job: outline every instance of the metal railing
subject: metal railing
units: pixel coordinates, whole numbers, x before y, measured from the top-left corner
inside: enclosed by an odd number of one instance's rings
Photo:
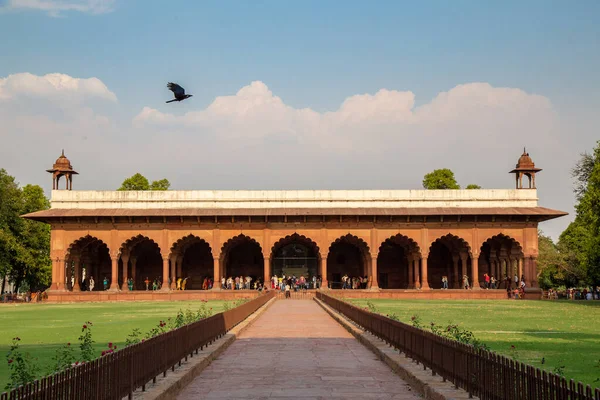
[[[368,311],[327,295],[318,291],[316,297],[372,334],[405,354],[444,379],[453,383],[456,387],[466,390],[470,396],[477,396],[483,400],[491,399],[496,400],[600,400],[600,388],[593,389],[590,385],[585,386],[574,381],[507,358],[498,354],[454,341]]]
[[[275,296],[275,292],[270,292],[232,309],[159,335],[140,343],[129,346],[87,363],[67,369],[63,372],[48,376],[0,395],[0,400],[49,399],[71,400],[80,399],[121,399],[125,397],[131,399],[135,390],[140,388],[145,391],[145,386],[151,379],[154,383],[160,374],[166,376],[169,369],[174,371],[177,364],[181,365],[181,361],[190,357],[225,334]]]

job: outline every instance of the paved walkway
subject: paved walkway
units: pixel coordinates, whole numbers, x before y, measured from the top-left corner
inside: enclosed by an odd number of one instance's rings
[[[411,392],[409,387],[370,351],[363,346],[312,300],[278,300],[268,309],[216,360],[179,395],[180,400],[208,398],[279,399],[324,399],[329,398],[348,399],[419,399],[418,395]]]

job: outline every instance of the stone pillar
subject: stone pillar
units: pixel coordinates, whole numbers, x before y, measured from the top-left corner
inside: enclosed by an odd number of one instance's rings
[[[170,287],[171,291],[176,289],[176,284],[177,274],[176,276],[177,268],[177,255],[173,254],[171,257],[170,271],[171,281]]]
[[[110,291],[114,291],[115,292],[119,290],[118,285],[118,265],[119,255],[120,254],[116,253],[111,255],[111,282],[108,290]]]
[[[170,290],[168,282],[169,272],[169,261],[168,257],[163,257],[163,267],[162,276],[163,280],[162,282],[161,291],[168,291]]]
[[[267,257],[263,256],[264,261],[263,272],[264,279],[263,281],[263,285],[267,285],[270,281],[270,259],[267,255]]]
[[[321,288],[328,288],[327,273],[327,258],[325,257],[321,257],[319,261],[320,263],[320,272],[322,279]]]
[[[213,290],[221,290],[221,283],[222,273],[220,267],[220,256],[221,255],[217,254],[213,256],[213,277],[214,281],[213,286]]]
[[[420,257],[418,254],[413,260],[414,280],[414,287],[415,289],[419,289],[421,288],[420,275]]]
[[[137,257],[130,257],[131,265],[131,272],[133,283],[133,290],[136,290],[136,271]]]
[[[421,289],[426,290],[430,290],[430,287],[428,283],[428,254],[424,254],[422,258],[421,259]]]
[[[473,254],[472,259],[471,257],[472,279],[472,285],[471,287],[476,290],[481,289],[479,281],[479,270],[478,266],[479,254]]]
[[[530,259],[530,277],[531,287],[534,288],[538,287],[537,276],[537,256],[531,256]]]
[[[453,254],[452,258],[453,260],[453,275],[452,288],[457,289],[461,288],[460,287],[461,278],[459,274],[459,265],[460,255],[458,254]]]
[[[182,277],[183,279],[183,271],[182,273],[183,267],[183,255],[182,257],[181,255],[177,257],[176,263],[177,267],[176,269],[177,273],[177,277]]]
[[[372,276],[370,289],[377,290],[379,289],[378,282],[378,276],[377,259],[377,255],[375,255],[371,257],[371,276]]]
[[[81,267],[81,259],[78,255],[77,257],[73,257],[74,267],[74,282],[72,290],[74,292],[80,292]]]
[[[521,278],[523,275],[523,259],[524,258],[520,257],[518,259],[518,268],[517,266],[519,280],[519,284],[520,284]]]
[[[410,255],[408,258],[408,283],[407,288],[410,289],[414,288],[414,256]]]
[[[468,274],[467,273],[467,267],[468,253],[461,253],[460,255],[462,266],[460,280],[459,278],[460,285],[459,283],[460,288],[464,288],[463,277]]]
[[[128,278],[128,274],[129,254],[123,253],[121,257],[122,265],[122,281],[121,290],[124,291],[128,291],[128,284],[127,280]]]

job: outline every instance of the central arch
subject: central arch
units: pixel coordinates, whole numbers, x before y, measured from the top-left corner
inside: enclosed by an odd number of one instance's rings
[[[107,246],[101,239],[87,235],[77,240],[70,245],[67,251],[66,258],[66,287],[73,291],[101,291],[107,289],[112,279],[111,257]],[[105,280],[108,284],[105,288]]]
[[[377,261],[378,283],[380,288],[385,289],[401,289],[414,287],[414,276],[412,260],[421,254],[419,247],[415,241],[401,234],[397,234],[384,241],[380,246]]]
[[[256,240],[243,234],[241,234],[230,239],[223,245],[221,253],[223,256],[223,277],[227,278],[244,277],[248,277],[252,278],[252,283],[257,282],[262,282],[264,274],[264,259],[261,246]]]
[[[336,289],[342,288],[342,277],[347,276],[350,278],[365,278],[368,274],[368,270],[370,254],[368,245],[361,239],[353,235],[348,234],[335,240],[330,246],[327,261],[327,279],[331,288]]]
[[[122,272],[119,276],[122,287],[126,287],[128,278],[133,279],[133,290],[153,290],[154,285],[158,290],[163,283],[163,261],[160,248],[154,240],[142,235],[137,235],[124,242],[120,249],[121,256],[120,265],[120,269]],[[126,257],[122,256],[126,254],[130,255],[125,265]]]
[[[187,279],[185,289],[196,290],[207,290],[212,282],[219,277],[213,277],[214,269],[213,257],[210,245],[204,240],[191,234],[182,238],[175,242],[171,248],[171,280],[176,282],[178,278]]]
[[[271,250],[270,275],[303,277],[310,279],[319,275],[319,264],[321,257],[317,244],[312,240],[305,236],[294,233],[283,238],[274,244]]]
[[[448,234],[436,239],[430,246],[428,260],[428,283],[431,288],[443,288],[442,279],[445,275],[448,281],[448,288],[463,288],[463,279],[466,275],[471,286],[474,281],[471,270],[471,249],[468,243],[464,239],[452,234]]]

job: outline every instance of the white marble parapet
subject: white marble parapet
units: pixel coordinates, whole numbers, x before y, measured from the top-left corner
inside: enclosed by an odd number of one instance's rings
[[[493,208],[516,207],[538,207],[537,193],[536,189],[477,189],[475,190],[287,190],[283,191],[275,190],[203,190],[181,191],[174,190],[164,191],[79,191],[57,190],[51,192],[51,209],[188,209],[192,208],[209,209],[237,209],[320,208],[434,208]]]

